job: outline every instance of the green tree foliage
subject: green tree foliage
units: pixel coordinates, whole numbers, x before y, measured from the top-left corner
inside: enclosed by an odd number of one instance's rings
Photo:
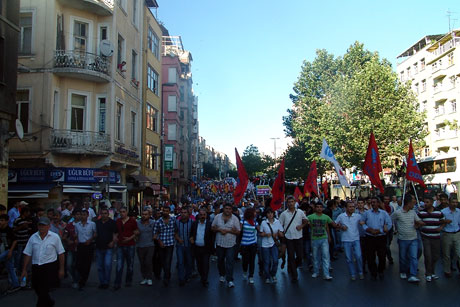
[[[343,57],[336,57],[324,50],[318,50],[317,55],[313,62],[304,61],[300,75],[293,88],[294,92],[291,96],[293,106],[284,118],[285,133],[294,138],[296,145],[305,147],[305,159],[308,168],[310,161],[319,158],[323,137],[325,137],[340,163],[345,167],[357,166],[361,168],[367,148],[370,133],[373,131],[379,148],[381,158],[383,165],[392,165],[394,158],[407,155],[409,139],[412,138],[414,145],[422,146],[426,132],[423,125],[425,114],[417,112],[418,104],[409,84],[402,84],[388,61],[380,58],[378,54],[365,50],[363,44],[355,42]]]
[[[203,176],[212,179],[218,179],[219,177],[219,170],[211,163],[204,162],[203,165]]]
[[[259,175],[263,173],[265,169],[265,165],[262,156],[259,151],[258,147],[251,144],[245,149],[241,158],[245,168],[248,175],[249,176],[254,176]]]

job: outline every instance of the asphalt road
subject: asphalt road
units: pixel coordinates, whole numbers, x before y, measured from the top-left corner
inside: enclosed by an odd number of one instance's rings
[[[278,283],[266,285],[261,277],[255,276],[255,285],[250,285],[242,280],[241,260],[235,264],[235,288],[230,289],[218,281],[216,262],[211,262],[210,283],[208,288],[203,288],[197,277],[183,287],[178,287],[177,272],[173,268],[173,277],[169,287],[165,289],[160,281],[154,280],[153,286],[142,286],[138,284],[141,279],[138,265],[136,260],[133,286],[129,288],[122,287],[119,291],[97,289],[98,284],[97,269],[93,264],[89,281],[84,291],[72,289],[69,280],[63,280],[61,288],[53,291],[52,296],[56,301],[56,306],[112,307],[119,306],[131,307],[146,306],[262,306],[389,306],[460,306],[459,284],[460,280],[457,271],[450,280],[442,276],[442,268],[438,262],[437,272],[441,279],[428,283],[423,279],[424,273],[423,256],[419,264],[419,275],[421,282],[417,285],[399,279],[398,260],[395,241],[393,244],[393,256],[396,264],[387,266],[384,280],[371,281],[368,273],[365,280],[350,281],[346,265],[344,255],[340,254],[339,259],[332,263],[334,280],[329,282],[319,278],[313,279],[307,269],[299,269],[299,282],[292,285],[286,270],[278,271]],[[35,306],[36,298],[33,290],[23,290],[0,299],[0,306]]]

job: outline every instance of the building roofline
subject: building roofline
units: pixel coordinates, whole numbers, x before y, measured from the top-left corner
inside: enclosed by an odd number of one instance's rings
[[[431,45],[432,40],[436,41],[440,39],[446,35],[447,34],[435,34],[433,35],[427,35],[423,37],[410,47],[402,53],[396,57],[399,59],[400,58],[411,56],[428,45]]]

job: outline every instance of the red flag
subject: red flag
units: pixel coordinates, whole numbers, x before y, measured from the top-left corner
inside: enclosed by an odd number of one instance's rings
[[[275,180],[274,184],[272,188],[272,199],[270,204],[271,208],[275,211],[279,209],[282,205],[284,200],[285,188],[285,163],[284,159],[283,159],[280,165],[280,166],[277,178]]]
[[[369,143],[366,156],[363,167],[363,173],[368,176],[372,184],[378,188],[383,195],[384,191],[384,188],[380,178],[379,174],[382,170],[378,149],[373,132],[372,132],[370,136]]]
[[[310,168],[307,179],[305,181],[303,191],[305,195],[317,194],[318,194],[317,179],[318,175],[317,174],[317,170],[316,161],[313,161]]]
[[[326,179],[322,184],[322,188],[324,195],[325,199],[328,199],[328,183]]]
[[[293,195],[295,198],[297,202],[301,201],[303,197],[302,193],[297,185],[294,191],[294,195]]]
[[[233,193],[234,201],[235,205],[239,203],[243,197],[247,187],[249,179],[241,159],[236,148],[235,147],[236,160],[239,182]]]
[[[412,145],[412,141],[410,139],[409,151],[409,155],[408,153],[406,172],[406,178],[407,180],[419,183],[422,187],[426,188],[424,181],[417,163],[415,157]]]

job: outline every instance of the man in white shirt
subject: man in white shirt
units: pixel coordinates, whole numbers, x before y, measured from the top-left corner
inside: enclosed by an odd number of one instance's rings
[[[457,189],[456,185],[452,183],[450,178],[447,178],[447,182],[445,186],[444,187],[444,194],[445,192],[450,200],[451,193],[452,194],[457,193]]]
[[[287,196],[287,203],[288,209],[281,213],[279,220],[284,230],[284,234],[286,239],[286,243],[288,254],[288,271],[291,276],[291,281],[295,284],[298,280],[297,268],[302,265],[303,250],[302,241],[302,228],[307,225],[307,218],[302,210],[297,210],[295,207],[296,202],[294,196]]]
[[[38,224],[38,231],[30,237],[24,250],[24,262],[21,277],[21,281],[27,274],[27,267],[32,260],[32,285],[38,297],[37,306],[54,306],[54,301],[49,294],[50,288],[58,286],[59,280],[64,277],[65,251],[60,239],[58,235],[49,231],[50,227],[50,220],[46,217],[40,217]]]

